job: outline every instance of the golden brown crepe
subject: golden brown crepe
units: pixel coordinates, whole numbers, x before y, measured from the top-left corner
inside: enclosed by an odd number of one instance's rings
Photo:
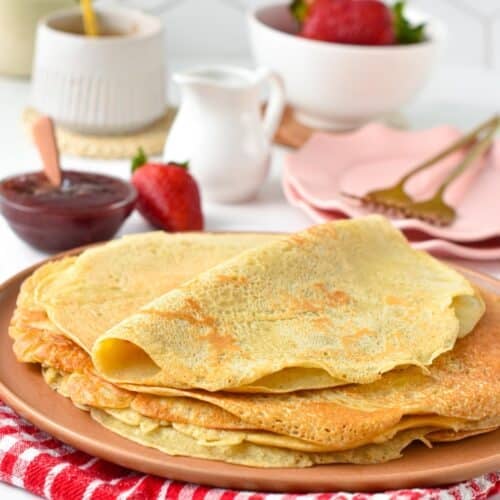
[[[60,390],[79,406],[113,409],[130,409],[139,414],[153,419],[222,430],[261,430],[284,436],[288,436],[329,449],[346,449],[372,442],[390,438],[403,430],[427,426],[435,428],[461,430],[477,423],[479,429],[490,429],[499,424],[500,406],[499,400],[498,347],[495,342],[500,326],[500,301],[495,296],[485,293],[488,308],[485,316],[473,333],[458,342],[455,350],[440,357],[431,368],[431,377],[411,368],[387,374],[379,381],[368,385],[282,395],[245,395],[213,394],[196,391],[179,392],[179,397],[159,397],[131,392],[115,386],[95,375],[88,356],[82,349],[60,334],[27,328],[31,317],[40,320],[43,313],[35,311],[30,314],[19,308],[10,333],[16,338],[16,352],[22,361],[39,362],[66,374]]]
[[[401,457],[401,451],[416,439],[426,443],[425,435],[430,429],[420,429],[403,432],[394,438],[381,444],[373,444],[350,450],[339,452],[321,453],[303,452],[276,447],[256,444],[244,440],[238,443],[229,443],[222,446],[202,443],[188,434],[181,432],[173,426],[159,426],[145,433],[140,426],[129,425],[102,410],[92,409],[91,414],[94,419],[110,430],[140,444],[158,449],[170,455],[181,455],[222,461],[256,467],[308,467],[316,464],[343,463],[370,464],[383,462]]]
[[[218,234],[204,233],[190,233],[168,234],[161,231],[143,234],[131,235],[87,250],[76,258],[68,259],[62,264],[56,263],[38,269],[33,292],[34,298],[48,314],[51,322],[62,332],[88,352],[90,352],[97,337],[125,318],[138,311],[140,307],[187,281],[202,272],[248,249],[279,238],[281,236],[269,234],[237,233]]]
[[[484,312],[483,300],[467,280],[457,272],[424,253],[413,250],[400,232],[381,216],[329,223],[255,247],[201,274],[150,303],[100,337],[93,347],[93,363],[103,377],[114,382],[134,384],[137,390],[147,390],[147,386],[215,391],[283,392],[353,383],[370,383],[396,367],[411,365],[426,367],[438,356],[452,348],[457,338],[470,332]]]
[[[428,427],[419,427],[395,431],[389,436],[382,436],[372,443],[346,450],[326,451],[314,445],[306,443],[300,440],[261,431],[227,431],[215,430],[190,424],[180,424],[173,421],[150,418],[130,409],[110,409],[76,404],[82,409],[89,411],[94,419],[112,431],[141,444],[158,449],[172,455],[184,455],[202,458],[207,458],[245,465],[265,467],[301,467],[329,463],[354,463],[363,464],[378,463],[399,458],[403,449],[415,441],[421,441],[430,446],[433,441],[450,441],[485,432],[489,422],[455,423],[459,428],[474,429],[457,432],[452,430],[436,431],[437,422],[430,422]],[[46,368],[44,375],[49,385],[66,397],[64,382],[65,376]]]
[[[413,367],[388,373],[374,383],[280,395],[243,395],[164,389],[164,394],[192,397],[216,405],[250,424],[269,431],[290,435],[305,440],[330,444],[351,446],[361,436],[365,437],[392,428],[410,415],[434,415],[471,420],[500,419],[500,413],[500,327],[500,298],[487,292],[483,292],[486,302],[487,312],[473,332],[458,341],[453,350],[440,356],[429,368],[427,374]],[[137,398],[136,409],[141,399]]]
[[[135,238],[134,245],[115,243],[85,264],[89,254],[84,254],[83,265],[78,265],[80,257],[61,260],[42,267],[23,284],[10,330],[16,354],[20,361],[42,363],[45,380],[61,394],[70,398],[77,407],[90,411],[94,419],[109,429],[137,442],[160,449],[170,454],[181,454],[263,467],[308,466],[318,463],[375,463],[399,457],[403,449],[414,440],[433,442],[454,440],[495,429],[500,425],[500,387],[498,334],[500,327],[500,300],[485,292],[487,312],[473,332],[458,341],[452,351],[442,355],[424,372],[414,366],[387,373],[374,383],[286,394],[236,394],[174,389],[162,387],[140,387],[160,394],[137,393],[133,384],[116,385],[98,376],[87,352],[73,341],[71,336],[52,321],[49,311],[77,311],[75,307],[60,307],[65,301],[73,300],[86,311],[81,317],[93,321],[87,311],[109,311],[114,321],[133,301],[136,305],[145,297],[142,292],[134,295],[132,282],[139,279],[145,245]],[[114,255],[116,262],[109,267],[110,276],[122,276],[114,298],[121,306],[113,313],[112,303],[97,293],[106,273],[105,261]],[[189,241],[181,240],[185,259],[176,278],[169,279],[165,270],[162,286],[172,286],[190,273],[189,260],[199,255],[191,235]],[[216,250],[217,259],[254,240],[248,234],[244,244],[213,236],[202,245],[223,246],[229,241],[233,250]],[[288,380],[284,372],[263,385],[275,389]],[[95,290],[101,302],[87,303],[85,297],[93,296],[91,290]],[[121,266],[128,259],[136,263],[137,268]],[[110,318],[98,319],[99,326],[111,322]],[[58,294],[59,287],[51,288],[57,282],[66,293]],[[58,300],[46,293],[52,288]],[[93,269],[90,263],[104,260]],[[87,326],[77,331],[83,332],[92,330]]]

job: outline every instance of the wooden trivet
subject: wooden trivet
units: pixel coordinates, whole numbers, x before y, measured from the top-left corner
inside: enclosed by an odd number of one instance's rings
[[[176,113],[176,109],[170,108],[164,116],[146,128],[130,134],[122,135],[86,135],[68,130],[63,127],[56,127],[57,142],[61,153],[82,157],[106,159],[113,159],[130,158],[136,154],[138,148],[142,147],[147,155],[157,155],[162,153],[166,137]],[[40,115],[34,108],[26,108],[21,117],[26,130],[31,139],[31,129],[33,124]]]

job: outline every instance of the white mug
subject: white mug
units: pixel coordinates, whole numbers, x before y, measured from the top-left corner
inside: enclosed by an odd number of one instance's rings
[[[96,11],[101,29],[111,36],[88,37],[82,34],[82,20],[79,8],[58,11],[42,19],[38,25],[32,84],[32,104],[40,112],[50,116],[59,124],[69,129],[88,134],[115,134],[131,132],[149,125],[166,112],[166,76],[163,26],[159,19],[137,10],[99,7]]]

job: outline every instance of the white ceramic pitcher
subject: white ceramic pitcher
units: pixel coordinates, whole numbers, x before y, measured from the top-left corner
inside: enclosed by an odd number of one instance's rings
[[[221,202],[239,202],[248,200],[254,197],[267,176],[270,160],[270,145],[281,119],[285,103],[284,90],[280,79],[264,67],[255,71],[230,66],[216,66],[173,75],[173,79],[181,88],[181,106],[168,136],[164,151],[164,161],[189,162],[190,170],[200,185],[204,199]],[[260,92],[263,83],[270,83],[270,95],[264,118],[261,113]]]

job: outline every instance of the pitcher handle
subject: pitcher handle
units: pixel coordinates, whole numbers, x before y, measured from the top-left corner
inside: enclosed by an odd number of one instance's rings
[[[270,87],[270,93],[263,120],[263,125],[266,136],[270,142],[272,142],[279,126],[282,118],[286,103],[284,83],[279,75],[269,70],[265,69],[263,71],[267,73],[265,81],[267,81]]]

